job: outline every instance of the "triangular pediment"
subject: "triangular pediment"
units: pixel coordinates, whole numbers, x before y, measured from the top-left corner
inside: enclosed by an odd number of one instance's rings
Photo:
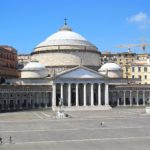
[[[72,69],[58,75],[57,77],[60,78],[74,78],[85,79],[83,78],[88,79],[92,78],[90,79],[95,78],[103,78],[105,77],[97,72],[85,67],[78,67],[73,69]]]

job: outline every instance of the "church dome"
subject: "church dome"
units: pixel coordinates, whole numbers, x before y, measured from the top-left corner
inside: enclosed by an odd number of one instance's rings
[[[114,63],[107,63],[103,65],[102,66],[98,71],[99,73],[104,75],[108,77],[109,78],[122,78],[123,76],[123,70],[122,69],[118,64]]]
[[[55,33],[50,36],[45,40],[36,46],[35,51],[34,49],[35,53],[37,51],[41,51],[45,50],[45,48],[48,50],[53,50],[54,48],[54,46],[56,50],[57,48],[60,49],[62,45],[63,46],[67,46],[65,47],[66,49],[68,45],[69,46],[68,48],[69,50],[71,45],[73,47],[70,49],[77,48],[76,46],[80,46],[80,49],[92,50],[97,51],[97,47],[85,39],[84,37],[77,33],[72,31],[72,30],[66,23],[64,26],[60,28],[58,32]],[[43,46],[44,48],[44,49],[42,48]],[[55,46],[56,46],[57,46],[56,48]]]
[[[43,64],[41,64],[37,61],[32,61],[30,62],[24,66],[24,67],[21,71],[21,78],[43,78],[48,76],[48,71]]]
[[[102,65],[100,69],[99,70],[99,71],[112,70],[122,70],[120,66],[118,64],[114,63],[107,63],[103,65]]]
[[[40,70],[45,69],[45,66],[44,65],[39,63],[38,61],[34,60],[32,60],[32,61],[28,63],[24,66],[23,70]]]
[[[100,64],[100,54],[101,54],[97,47],[84,38],[84,37],[77,33],[72,31],[72,29],[68,26],[66,22],[65,23],[59,30],[59,31],[51,35],[45,40],[36,46],[31,54],[32,55],[32,59],[36,59],[37,60],[42,64],[44,64],[49,71],[49,74],[53,75],[65,70],[75,67],[80,65],[88,67],[92,69],[97,70]]]

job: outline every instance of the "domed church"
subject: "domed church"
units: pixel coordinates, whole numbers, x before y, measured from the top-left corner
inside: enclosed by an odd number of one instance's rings
[[[100,52],[96,46],[90,42],[85,39],[84,37],[77,33],[72,31],[72,29],[68,26],[66,20],[64,24],[64,25],[55,33],[51,35],[45,40],[36,46],[34,50],[31,55],[32,55],[32,59],[36,59],[37,60],[42,64],[43,64],[48,68],[49,72],[49,74],[57,73],[67,69],[69,69],[80,65],[96,70],[99,68],[100,64]]]
[[[146,100],[149,96],[149,88],[146,87],[146,85],[138,85],[138,80],[126,79],[122,79],[122,68],[118,65],[114,63],[107,63],[100,67],[100,52],[97,47],[83,37],[79,34],[72,31],[65,21],[64,25],[58,31],[36,46],[34,50],[31,54],[31,62],[25,65],[23,69],[21,69],[21,78],[7,79],[7,84],[0,87],[0,110],[7,110],[38,109],[43,108],[55,110],[59,110],[59,105],[60,99],[63,103],[63,109],[68,110],[96,110],[109,109],[113,106],[134,106],[145,105]]]

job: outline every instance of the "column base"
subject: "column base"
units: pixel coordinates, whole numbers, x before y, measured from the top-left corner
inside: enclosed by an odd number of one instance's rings
[[[150,107],[146,107],[146,113],[150,115]]]
[[[110,110],[112,107],[109,105],[103,105],[99,106],[74,106],[68,107],[66,106],[62,107],[62,110],[67,111],[80,111],[95,110]],[[55,106],[55,108],[53,105],[52,110],[55,111],[59,111],[60,109],[60,108]]]

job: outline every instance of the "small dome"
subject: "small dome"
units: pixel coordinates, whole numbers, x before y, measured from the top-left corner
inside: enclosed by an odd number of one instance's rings
[[[45,66],[44,65],[39,63],[39,62],[35,60],[33,61],[32,61],[26,64],[22,70],[40,70],[45,69]]]
[[[45,66],[41,64],[37,61],[32,61],[30,62],[26,65],[25,66],[21,71],[21,78],[44,78],[48,76],[48,71],[45,67]]]
[[[114,63],[107,63],[103,65],[102,65],[100,69],[97,71],[104,71],[109,70],[107,71],[112,70],[122,70],[122,69],[118,64]]]

